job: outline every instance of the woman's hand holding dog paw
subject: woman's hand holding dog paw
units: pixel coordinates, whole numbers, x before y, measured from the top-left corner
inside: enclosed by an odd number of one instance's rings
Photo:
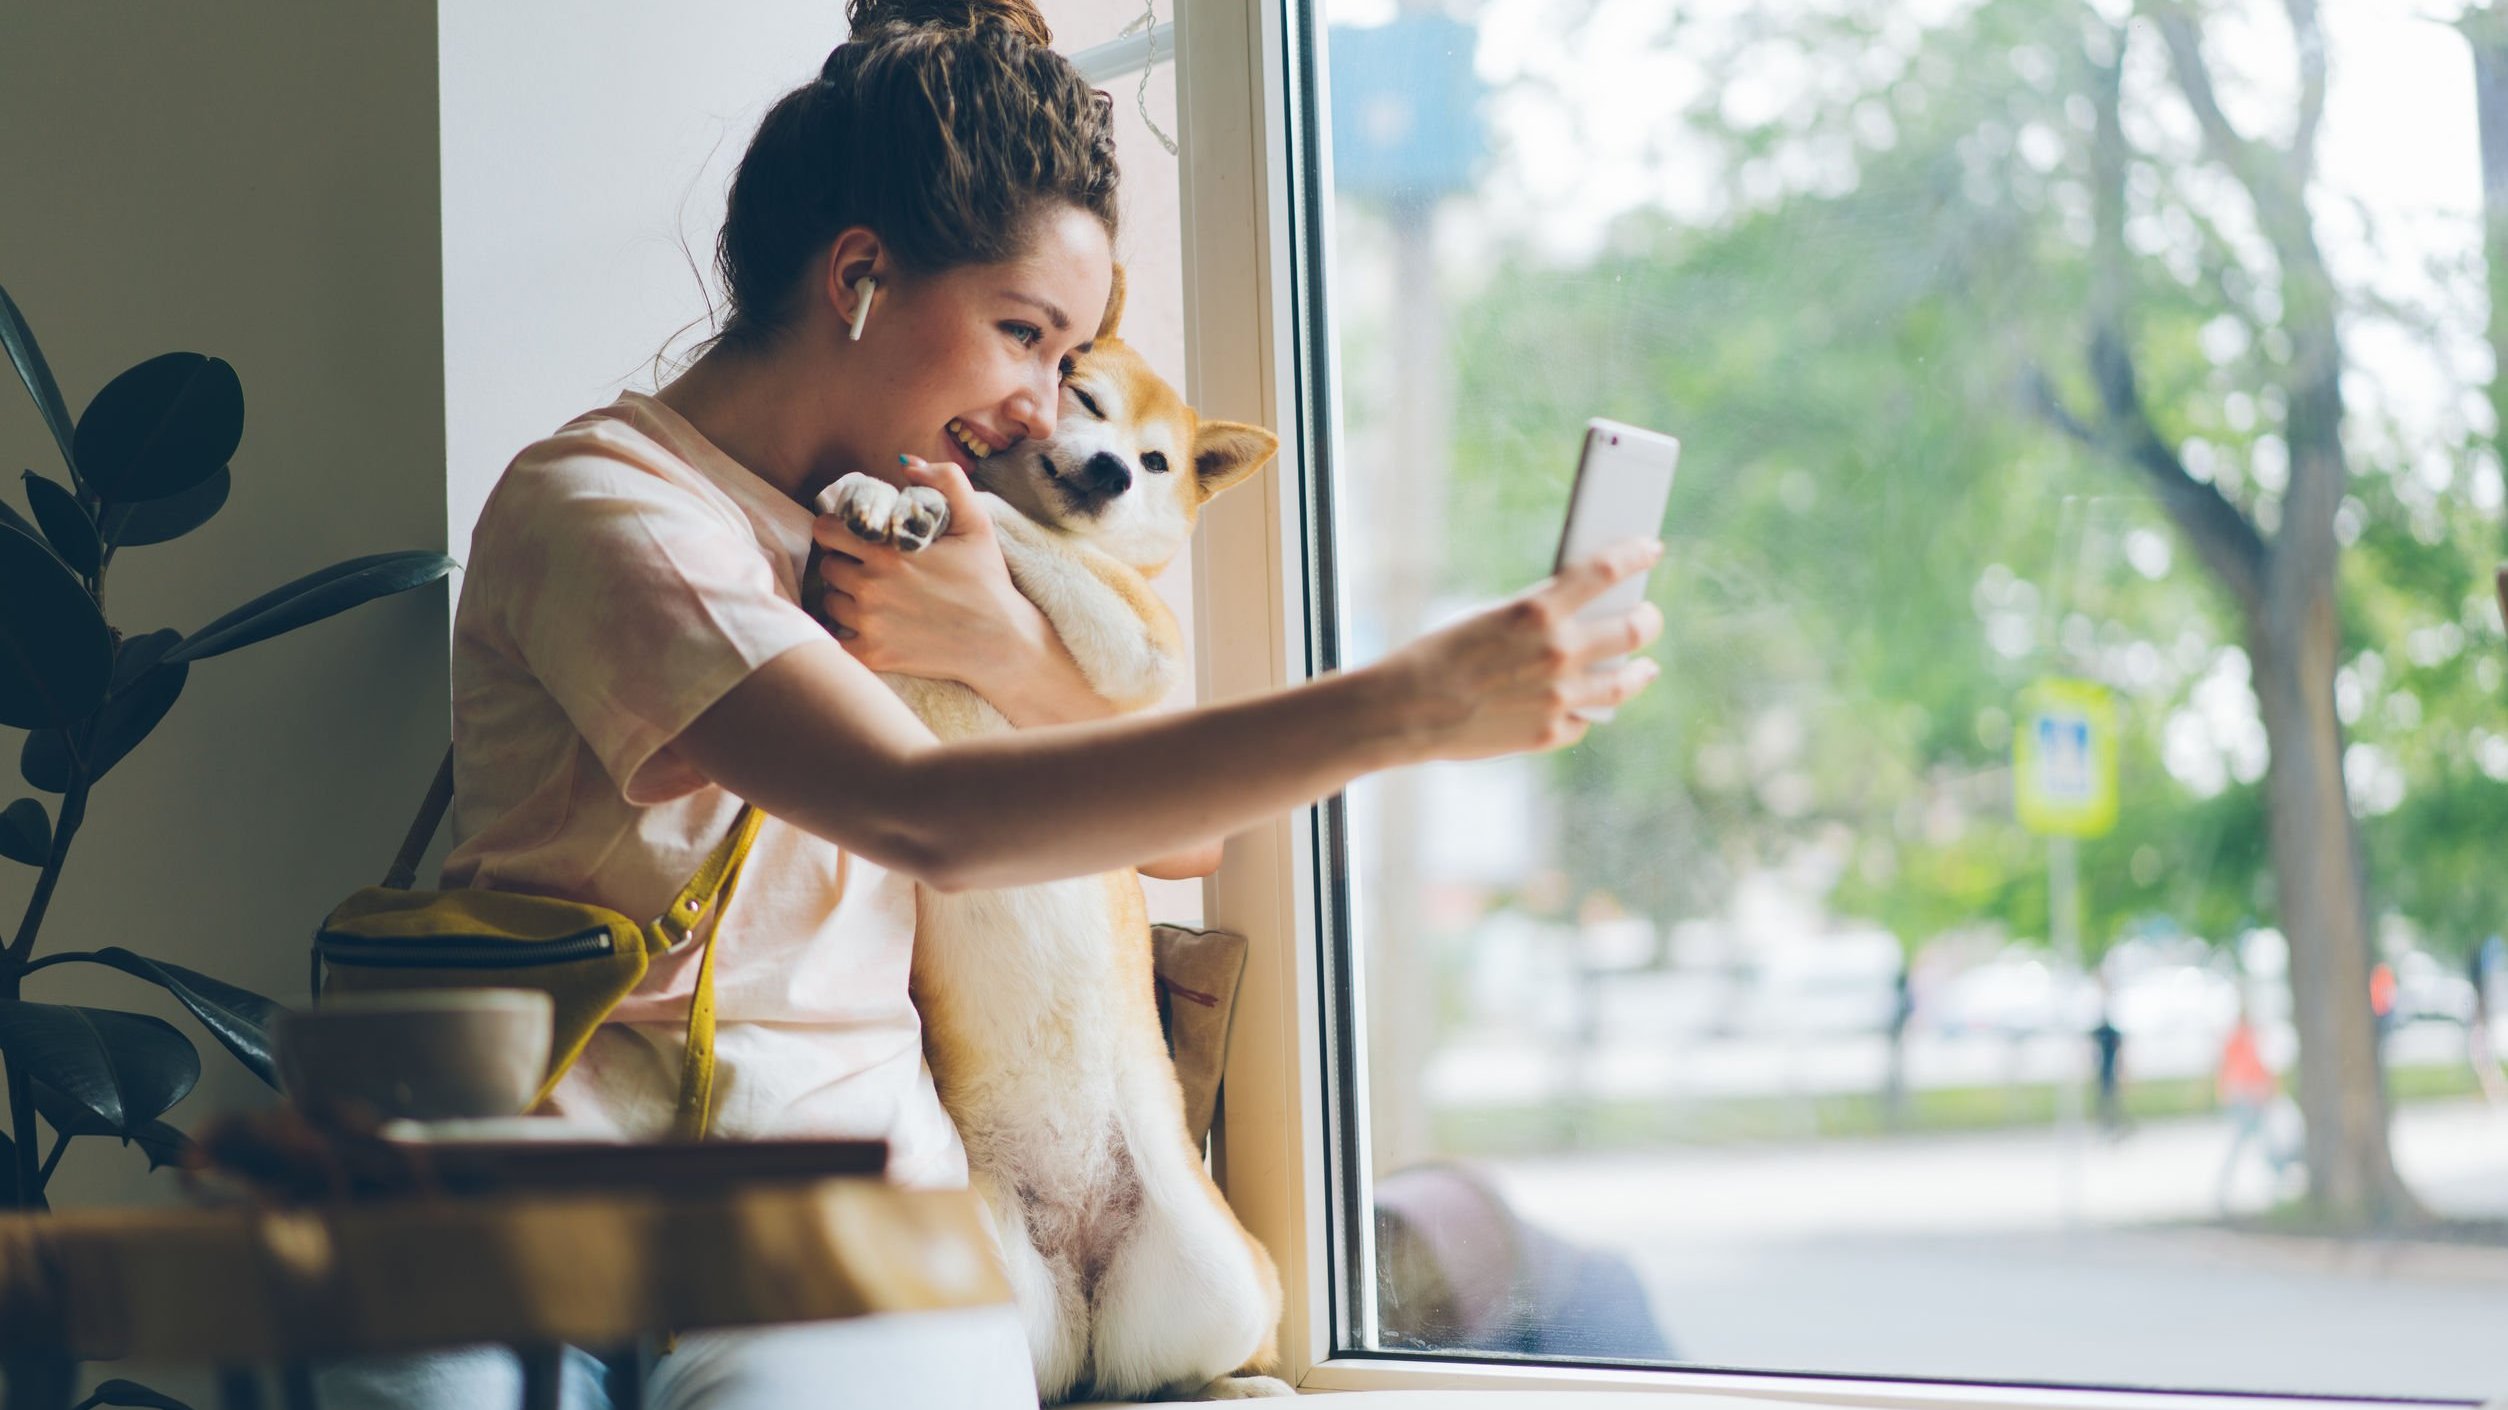
[[[823,550],[818,569],[823,618],[851,656],[876,672],[959,682],[983,695],[1016,726],[1104,718],[1113,708],[1097,696],[1044,616],[1016,587],[1009,574],[991,516],[961,466],[909,458],[902,463],[907,495],[936,492],[947,504],[946,528],[924,548],[897,544],[891,535],[864,534],[861,512],[825,514],[814,524],[814,539]]]
[[[978,689],[1001,668],[1003,654],[1020,649],[1039,614],[1011,582],[991,520],[959,466],[908,461],[904,467],[911,484],[935,489],[948,504],[947,529],[919,550],[851,521],[861,516],[833,513],[816,519],[812,535],[822,549],[819,573],[824,618],[853,657],[875,671],[962,682]]]
[[[1661,673],[1655,662],[1642,658],[1602,665],[1654,642],[1663,628],[1662,613],[1649,602],[1606,617],[1580,618],[1577,612],[1619,583],[1650,568],[1663,554],[1661,542],[1626,542],[1569,564],[1561,572],[1518,597],[1422,638],[1388,657],[1377,667],[1403,696],[1397,706],[1412,744],[1426,758],[1460,760],[1556,748],[1577,742],[1590,726],[1583,712],[1619,707],[1637,695]]]

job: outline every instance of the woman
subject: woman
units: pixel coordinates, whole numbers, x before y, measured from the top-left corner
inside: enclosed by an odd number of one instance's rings
[[[1624,703],[1655,674],[1642,660],[1597,673],[1589,665],[1644,645],[1660,627],[1651,608],[1596,623],[1573,610],[1652,561],[1660,546],[1633,544],[1367,667],[1221,708],[1111,721],[1034,607],[1016,592],[960,461],[1053,433],[1065,371],[1110,298],[1116,206],[1109,105],[1056,53],[1030,0],[854,0],[852,38],[766,116],[735,177],[718,254],[730,310],[718,341],[656,397],[630,393],[522,452],[488,500],[477,531],[455,632],[456,846],[445,882],[581,897],[634,914],[658,911],[750,801],[767,815],[718,938],[715,1131],[729,1137],[806,1133],[887,1137],[899,1181],[962,1184],[965,1161],[923,1066],[907,981],[915,885],[988,888],[1107,871],[1161,858],[1189,871],[1229,833],[1329,793],[1368,769],[1561,745],[1582,733],[1573,710]],[[1012,1319],[951,1323],[900,1319],[683,1340],[648,1386],[654,1405],[784,1403],[803,1386],[853,1385],[864,1404],[1015,1402],[1027,1357]],[[657,966],[556,1091],[558,1111],[629,1135],[663,1130],[677,1092],[678,1022],[694,979],[694,944]],[[852,470],[937,488],[953,507],[951,533],[908,561],[804,507]],[[942,747],[875,677],[877,670],[963,681],[997,703],[1021,733]],[[498,1375],[489,1357],[424,1362],[437,1377]],[[812,541],[829,550],[822,582],[801,581]],[[907,1335],[958,1339],[947,1353],[906,1348]]]

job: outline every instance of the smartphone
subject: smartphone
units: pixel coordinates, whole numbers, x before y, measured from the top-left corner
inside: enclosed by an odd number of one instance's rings
[[[1554,573],[1576,559],[1617,543],[1659,535],[1681,449],[1676,437],[1600,418],[1588,422],[1565,523],[1554,565]],[[1602,617],[1627,611],[1643,600],[1650,571],[1623,581],[1580,611],[1579,617]],[[1580,712],[1580,717],[1595,722],[1607,720],[1615,713],[1606,707]],[[1597,671],[1610,669],[1626,658],[1618,657],[1595,665]]]

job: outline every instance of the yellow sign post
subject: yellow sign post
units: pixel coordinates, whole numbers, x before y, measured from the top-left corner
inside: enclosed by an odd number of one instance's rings
[[[2042,835],[2071,838],[2104,836],[2116,822],[2118,798],[2116,709],[2106,687],[2077,679],[2050,677],[2037,681],[2022,697],[2019,725],[2014,736],[2014,782],[2016,811],[2022,826]]]
[[[2077,840],[2102,836],[2113,828],[2118,814],[2118,745],[2115,702],[2106,687],[2076,678],[2042,677],[2023,693],[2013,748],[2015,804],[2019,821],[2031,831],[2049,837],[2049,939],[2067,976],[2083,974]],[[2083,1083],[2076,1076],[2057,1085],[2059,1126],[2064,1133],[2060,1201],[2067,1228],[2077,1222],[2082,1200]]]

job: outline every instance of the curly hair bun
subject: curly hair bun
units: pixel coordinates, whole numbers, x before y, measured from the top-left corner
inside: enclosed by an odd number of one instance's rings
[[[922,30],[970,34],[988,28],[1001,28],[1017,34],[1042,48],[1052,46],[1051,30],[1034,0],[852,0],[848,7],[850,35],[861,39],[883,31]]]
[[[1034,0],[850,0],[851,36],[828,55],[817,78],[787,93],[766,114],[733,176],[716,261],[731,309],[718,340],[731,347],[765,347],[793,324],[803,287],[797,278],[844,230],[858,225],[875,232],[895,265],[917,272],[1002,262],[1025,251],[1037,212],[1064,204],[1094,216],[1112,240],[1119,222],[1111,100],[1050,45],[1051,33]]]

